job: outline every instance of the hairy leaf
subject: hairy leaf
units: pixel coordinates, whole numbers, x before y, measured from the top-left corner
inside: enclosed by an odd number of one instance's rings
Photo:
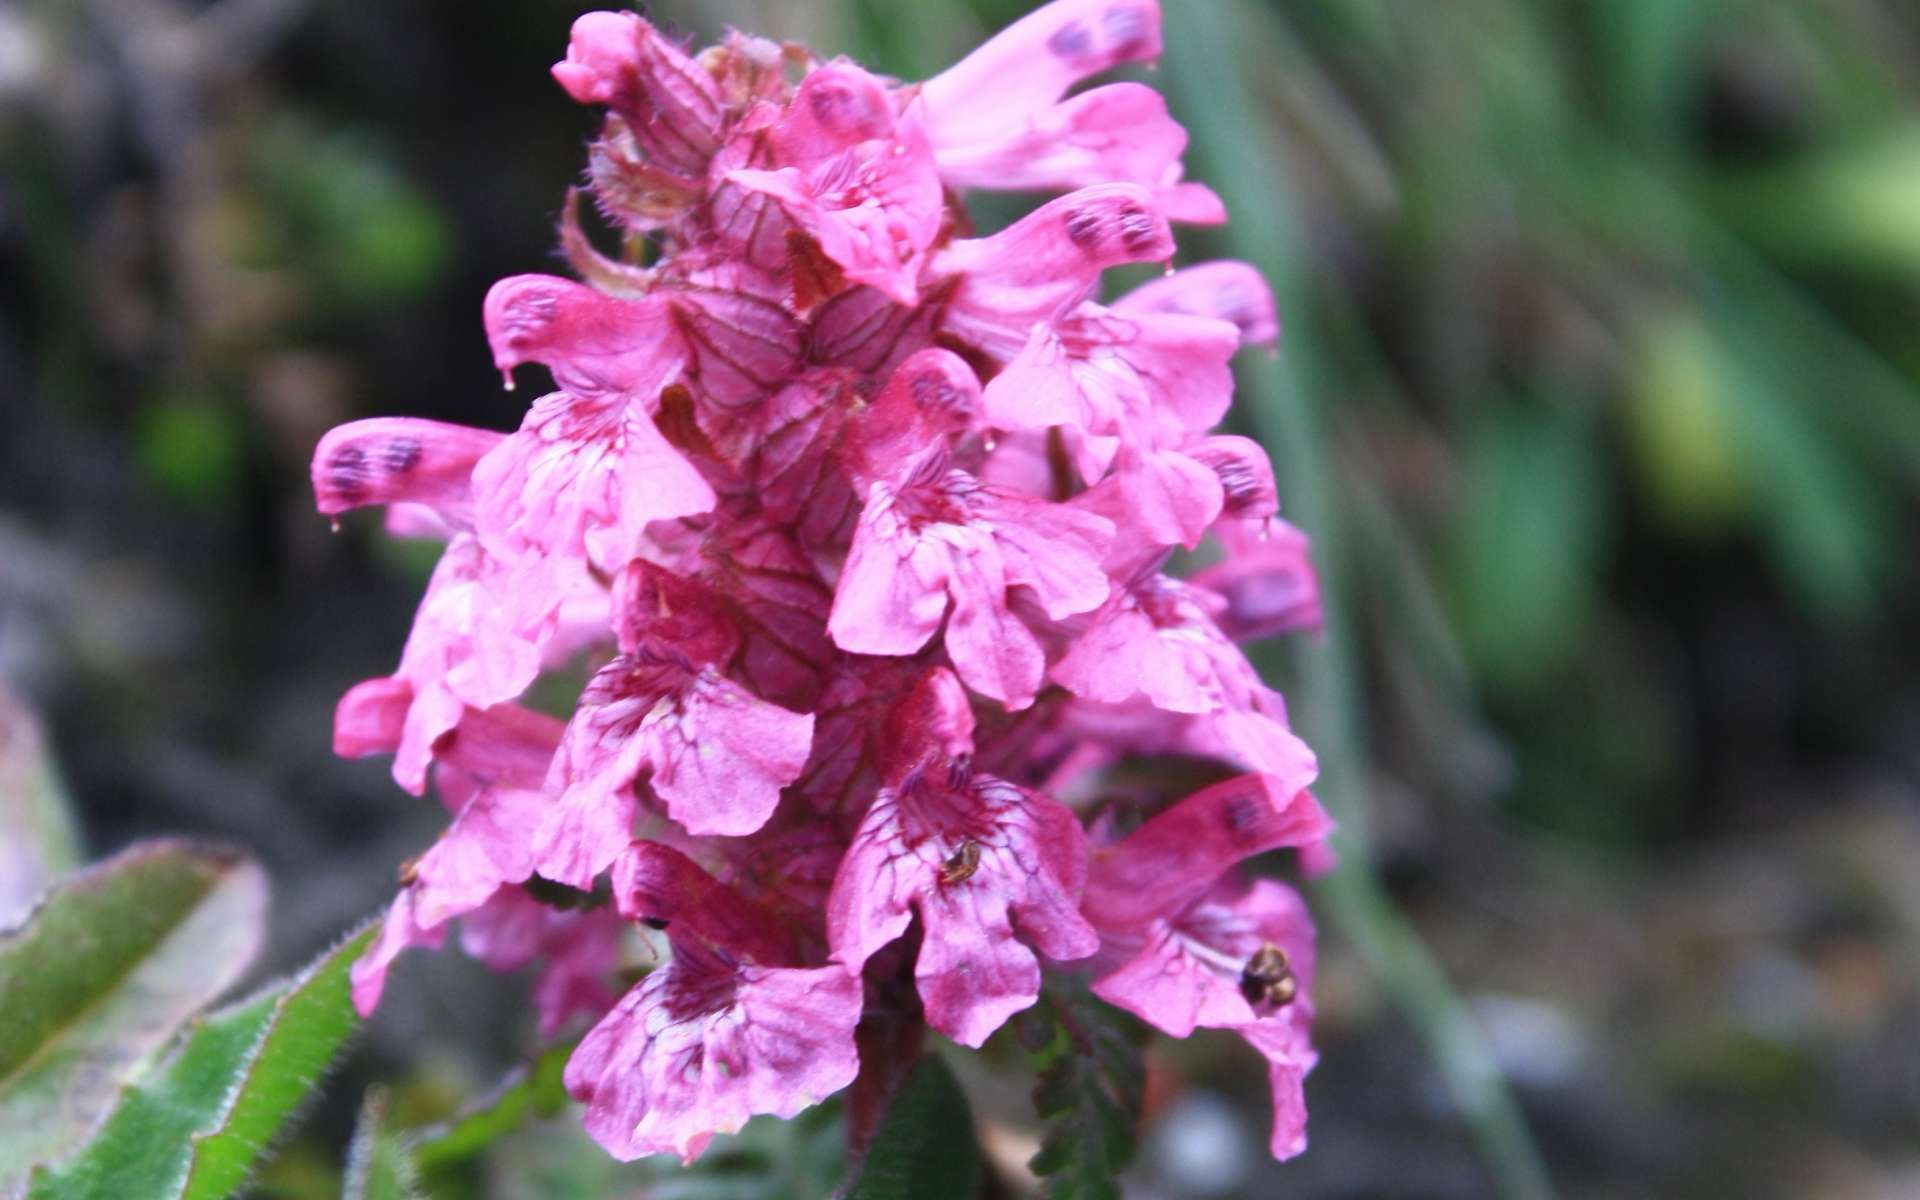
[[[409,1140],[388,1125],[386,1098],[383,1090],[376,1088],[369,1091],[364,1101],[350,1150],[343,1190],[343,1200],[412,1200],[419,1195],[416,1169]]]
[[[919,1062],[882,1121],[856,1178],[842,1192],[846,1200],[972,1200],[978,1193],[981,1175],[980,1153],[967,1100],[946,1064],[931,1054]]]
[[[1120,1200],[1119,1173],[1129,1164],[1136,1147],[1135,1131],[1143,1098],[1145,1074],[1140,1047],[1142,1032],[1138,1022],[1094,997],[1078,980],[1063,982],[1042,995],[1039,1004],[1022,1016],[1020,1029],[1040,1074],[1033,1098],[1038,1116],[1052,1123],[1030,1168],[1045,1179],[1050,1200]]]
[[[251,960],[260,940],[267,892],[264,875],[252,861],[230,850],[165,841],[140,844],[57,885],[17,928],[0,935],[0,1126],[0,1195],[15,1194],[32,1166],[57,1161],[85,1141],[115,1103],[120,1092],[189,1017],[233,983]]]
[[[236,1192],[295,1109],[312,1091],[357,1022],[349,997],[348,971],[373,936],[370,928],[348,939],[291,980],[277,984],[252,999],[196,1021],[186,1037],[148,1079],[127,1091],[101,1130],[67,1165],[35,1174],[30,1200],[119,1200],[126,1197],[219,1200]]]

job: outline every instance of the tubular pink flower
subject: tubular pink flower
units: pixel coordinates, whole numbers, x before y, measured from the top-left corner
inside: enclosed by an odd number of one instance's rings
[[[989,488],[962,471],[947,469],[943,453],[919,459],[898,484],[874,483],[847,556],[828,626],[837,646],[861,654],[912,654],[927,643],[952,605],[945,643],[963,680],[977,691],[1017,709],[1031,703],[1044,671],[1045,654],[1038,640],[1009,608],[1009,588],[1027,588],[1047,615],[1056,619],[1089,610],[1106,598],[1110,584],[1098,564],[1114,534],[1110,521],[1090,513]]]
[[[1285,521],[1272,520],[1252,529],[1245,522],[1225,521],[1216,530],[1226,555],[1221,562],[1197,572],[1190,582],[1217,595],[1223,602],[1214,619],[1223,634],[1237,641],[1250,641],[1298,630],[1318,630],[1323,620],[1318,578],[1311,561],[1307,536]]]
[[[934,255],[928,269],[933,276],[953,282],[939,326],[945,336],[1003,363],[1020,352],[1036,322],[1050,322],[1090,297],[1104,269],[1126,263],[1170,260],[1175,248],[1167,222],[1152,197],[1136,184],[1110,183],[1086,187],[1048,203],[1001,232],[986,238],[954,241]]]
[[[1175,220],[1213,225],[1226,219],[1219,198],[1202,185],[1181,182],[1186,132],[1170,118],[1159,95],[1138,84],[1119,84],[1091,89],[1062,102],[1061,98],[1073,84],[1123,63],[1156,60],[1162,47],[1159,5],[1153,0],[1060,0],[1015,23],[952,68],[921,86],[934,152],[943,179],[956,186],[1024,190],[1065,189],[1108,180],[1124,180],[1153,188],[1163,209]]]
[[[619,1160],[668,1151],[691,1163],[716,1134],[737,1132],[753,1114],[789,1117],[851,1083],[859,1067],[852,1033],[862,1008],[860,979],[833,965],[811,969],[761,966],[690,940],[675,940],[673,960],[648,975],[584,1038],[565,1066],[564,1082],[570,1094],[587,1106],[586,1129]]]
[[[1331,825],[1304,786],[1267,776],[1244,776],[1199,792],[1153,818],[1125,840],[1096,854],[1090,866],[1085,908],[1102,935],[1101,971],[1093,992],[1175,1037],[1186,1037],[1199,1025],[1238,1032],[1268,1059],[1275,1114],[1271,1151],[1280,1159],[1298,1154],[1305,1146],[1302,1082],[1316,1061],[1308,1035],[1315,950],[1310,918],[1296,893],[1273,880],[1238,881],[1230,876],[1235,864],[1249,855],[1284,846],[1306,849],[1322,844]]]
[[[978,1046],[1013,1013],[1031,1005],[1039,995],[1040,965],[1035,950],[1057,960],[1083,959],[1097,948],[1097,938],[1074,903],[1085,874],[1085,838],[1072,812],[1048,798],[966,768],[964,756],[952,752],[966,739],[963,692],[951,676],[939,671],[923,683],[915,700],[929,714],[902,732],[902,757],[914,765],[893,772],[872,803],[838,871],[828,909],[829,934],[837,959],[856,973],[884,946],[903,935],[916,914],[926,931],[914,973],[930,1025],[966,1045]]]
[[[583,15],[574,24],[566,60],[553,66],[552,74],[574,99],[584,104],[606,104],[620,114],[630,134],[648,156],[668,169],[690,178],[698,177],[720,141],[724,114],[719,88],[707,72],[634,13],[597,12]]]
[[[584,888],[630,841],[637,802],[633,786],[645,771],[648,791],[663,803],[669,815],[693,834],[736,836],[752,833],[769,819],[781,789],[800,775],[810,748],[813,718],[764,702],[720,674],[712,663],[698,664],[667,649],[648,646],[614,660],[590,681],[554,761],[548,789],[558,797],[534,839],[534,853],[543,875]]]
[[[1243,345],[1267,345],[1279,340],[1280,328],[1272,292],[1255,267],[1243,262],[1217,261],[1184,268],[1139,286],[1114,302],[1114,311],[1130,315],[1161,313],[1208,317],[1227,321],[1240,330]]]
[[[355,1004],[370,1012],[400,951],[447,938],[498,971],[540,964],[532,993],[544,1035],[592,1019],[564,1074],[592,1135],[615,1156],[694,1155],[756,1114],[790,1115],[860,1078],[851,1110],[873,1106],[929,1027],[976,1047],[1064,971],[1176,1037],[1203,1025],[1238,1031],[1270,1064],[1277,1156],[1304,1145],[1301,1081],[1311,1066],[1312,929],[1292,891],[1239,876],[1245,859],[1284,846],[1322,870],[1329,823],[1309,793],[1317,763],[1235,641],[1319,624],[1319,594],[1304,534],[1279,521],[1276,479],[1259,445],[1215,430],[1231,403],[1233,354],[1279,335],[1272,294],[1247,263],[1189,265],[1106,301],[1107,268],[1175,260],[1171,222],[1221,221],[1219,199],[1181,174],[1186,135],[1145,85],[1083,82],[1161,51],[1156,0],[1055,0],[930,81],[905,84],[739,33],[695,55],[629,12],[583,15],[553,76],[576,101],[608,109],[587,155],[589,188],[561,206],[560,245],[579,280],[527,273],[494,284],[480,315],[506,386],[529,365],[553,379],[510,432],[402,418],[357,420],[322,439],[311,470],[323,514],[382,504],[389,533],[446,543],[395,670],[349,690],[334,715],[337,753],[393,753],[396,781],[448,808],[446,832],[406,865],[379,937],[352,974]],[[1100,796],[1121,759],[1160,754],[1207,759],[1247,774],[1146,809],[1128,834],[1055,797]],[[971,187],[1056,193],[996,233],[973,238],[963,197]],[[624,233],[621,258],[594,247],[579,196]],[[1181,546],[1213,563],[1185,581],[1168,572]],[[620,997],[618,967],[654,964]]]
[[[774,200],[797,229],[812,237],[849,283],[870,285],[904,306],[918,303],[917,281],[944,214],[942,188],[930,155],[919,109],[913,106],[897,123],[885,88],[877,79],[851,64],[835,63],[814,70],[798,87],[788,116],[768,132],[778,166],[772,169],[733,169],[726,180]]]
[[[332,515],[368,504],[417,504],[431,508],[451,528],[472,528],[472,474],[475,464],[499,443],[502,435],[489,431],[413,418],[372,418],[337,427],[324,436],[314,452],[312,476],[319,512]]]

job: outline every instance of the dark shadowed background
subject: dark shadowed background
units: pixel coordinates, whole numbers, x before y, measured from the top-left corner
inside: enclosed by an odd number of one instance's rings
[[[1157,1053],[1145,1146],[1130,1196],[1471,1197],[1525,1186],[1536,1152],[1564,1197],[1920,1196],[1920,593],[1914,573],[1920,476],[1920,5],[1896,0],[1167,0],[1167,54],[1153,78],[1194,133],[1188,172],[1220,189],[1235,218],[1224,231],[1182,233],[1183,257],[1250,257],[1275,282],[1287,330],[1278,359],[1247,361],[1234,422],[1273,448],[1286,513],[1314,537],[1329,591],[1327,636],[1259,652],[1323,762],[1325,797],[1366,852],[1315,896],[1327,958],[1309,1154],[1288,1166],[1266,1164],[1258,1064],[1226,1038]],[[481,294],[501,274],[558,269],[552,225],[597,121],[547,78],[579,3],[417,0],[0,0],[0,678],[44,716],[93,857],[152,833],[203,833],[253,848],[275,873],[271,970],[294,965],[390,896],[395,865],[431,840],[442,812],[395,789],[382,762],[341,763],[328,750],[333,701],[351,683],[392,669],[431,561],[354,520],[336,535],[312,511],[306,456],[327,426],[364,415],[408,413],[509,429],[528,395],[502,392],[478,321]],[[447,955],[409,958],[334,1093],[260,1185],[259,1195],[332,1196],[341,1147],[367,1080],[393,1080],[401,1109],[431,1116],[492,1079],[533,1045],[520,987]],[[662,0],[652,18],[703,41],[730,23],[924,78],[1029,6],[1020,0]],[[463,1186],[475,1197],[763,1195],[718,1175],[703,1192],[612,1169],[563,1121],[529,1132]],[[1032,1152],[1025,1092],[983,1071],[968,1079],[990,1149],[1015,1166]],[[1531,1142],[1483,1082],[1497,1069],[1511,1081]]]

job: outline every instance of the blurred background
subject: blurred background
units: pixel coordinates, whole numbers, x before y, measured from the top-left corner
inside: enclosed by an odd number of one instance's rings
[[[1168,54],[1152,77],[1193,132],[1187,170],[1224,194],[1233,224],[1183,235],[1183,258],[1249,257],[1275,282],[1287,330],[1279,357],[1246,362],[1235,421],[1274,450],[1286,513],[1313,536],[1328,589],[1326,636],[1258,651],[1311,742],[1349,836],[1346,866],[1314,894],[1327,955],[1310,1153],[1284,1167],[1265,1162],[1263,1074],[1230,1039],[1155,1050],[1145,1143],[1129,1196],[1444,1197],[1546,1194],[1574,1197],[1920,1197],[1920,586],[1920,7],[1906,0],[1166,0]],[[328,752],[332,703],[351,682],[392,669],[431,560],[355,521],[336,536],[312,511],[306,458],[326,427],[367,414],[412,414],[509,429],[525,400],[502,393],[478,321],[483,290],[501,274],[558,269],[552,227],[597,121],[548,80],[581,3],[310,0],[0,0],[0,679],[42,716],[92,858],[153,833],[196,832],[252,847],[275,874],[271,970],[293,966],[389,897],[395,863],[426,845],[443,818],[391,785],[384,762],[340,763]],[[449,954],[410,959],[335,1092],[260,1185],[259,1195],[329,1195],[361,1088],[379,1078],[422,1120],[485,1085],[534,1045],[518,990]],[[1023,0],[660,0],[651,18],[704,42],[730,23],[920,79],[1032,6]],[[759,1128],[699,1184],[611,1168],[564,1120],[536,1126],[450,1188],[472,1197],[804,1195],[726,1176],[777,1136]],[[983,1072],[968,1081],[994,1153],[1013,1165],[1033,1150],[1025,1091]]]

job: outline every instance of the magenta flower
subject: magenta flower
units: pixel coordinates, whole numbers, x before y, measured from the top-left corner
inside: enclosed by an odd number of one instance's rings
[[[1201,791],[1156,815],[1124,840],[1094,855],[1083,906],[1102,936],[1094,993],[1175,1037],[1187,1037],[1197,1025],[1239,1032],[1268,1059],[1276,1115],[1271,1148],[1276,1157],[1291,1157],[1305,1147],[1305,1109],[1300,1086],[1315,1060],[1307,1034],[1312,1012],[1313,931],[1304,906],[1292,890],[1272,880],[1245,881],[1230,877],[1235,864],[1252,854],[1281,847],[1309,848],[1321,844],[1331,827],[1312,795],[1272,775],[1243,776]]]
[[[554,381],[510,433],[396,418],[353,422],[322,439],[312,477],[322,513],[385,504],[390,531],[446,542],[395,672],[352,688],[335,714],[340,754],[393,753],[396,780],[448,807],[447,831],[407,865],[377,944],[354,969],[355,1003],[370,1012],[400,951],[447,938],[501,971],[538,965],[533,992],[543,1032],[590,1024],[565,1073],[592,1135],[617,1156],[695,1155],[758,1113],[787,1116],[843,1088],[884,1088],[928,1028],[977,1047],[1064,973],[1175,1037],[1204,1025],[1238,1031],[1271,1065],[1277,1155],[1303,1145],[1302,1079],[1311,1066],[1312,928],[1284,885],[1241,878],[1241,861],[1283,847],[1322,865],[1329,823],[1308,792],[1317,764],[1235,641],[1319,625],[1318,590],[1303,534],[1280,522],[1273,469],[1254,442],[1213,431],[1231,404],[1233,354],[1278,336],[1272,296],[1245,263],[1194,265],[1103,301],[1106,268],[1174,259],[1173,223],[1224,220],[1214,193],[1183,178],[1184,133],[1152,90],[1127,82],[1068,91],[1113,66],[1155,58],[1162,36],[1154,0],[1057,0],[933,80],[907,85],[739,34],[694,56],[629,12],[584,15],[554,76],[574,99],[609,110],[588,156],[592,200],[641,252],[617,259],[595,249],[569,204],[560,239],[581,281],[527,274],[496,283],[482,309],[495,364],[507,378],[535,363]],[[1246,774],[1143,813],[1100,808],[1102,771],[1126,757],[1167,753],[1204,758]],[[1056,193],[999,233],[968,237],[967,188]],[[577,689],[565,720],[534,711],[566,677]],[[1212,563],[1183,581],[1168,566],[1181,547]],[[618,995],[622,968],[645,976]]]

